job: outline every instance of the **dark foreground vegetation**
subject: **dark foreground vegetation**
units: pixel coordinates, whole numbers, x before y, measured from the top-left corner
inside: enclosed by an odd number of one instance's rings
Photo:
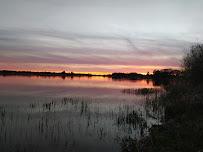
[[[133,151],[144,152],[203,152],[203,83],[202,79],[203,73],[203,44],[195,44],[192,45],[188,54],[186,54],[183,60],[184,74],[184,80],[180,81],[174,85],[169,85],[165,87],[166,93],[162,94],[159,98],[152,99],[150,102],[157,105],[158,108],[160,106],[165,108],[165,114],[161,125],[154,125],[150,130],[149,136],[145,137],[138,141],[134,139],[127,137],[123,139],[121,143],[122,151],[127,152]]]
[[[188,152],[200,152],[203,148],[203,110],[202,112],[203,106],[202,102],[203,96],[203,85],[195,86],[180,84],[166,87],[167,93],[162,95],[158,98],[150,102],[155,103],[165,108],[165,115],[163,120],[162,125],[154,125],[150,130],[150,135],[146,137],[143,137],[139,142],[131,138],[126,137],[121,143],[122,151],[127,152],[133,151],[148,152],[173,152],[177,151]]]

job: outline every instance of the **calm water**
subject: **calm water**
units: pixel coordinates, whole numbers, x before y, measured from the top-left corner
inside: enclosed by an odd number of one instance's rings
[[[163,110],[156,111],[152,106],[146,104],[146,100],[149,99],[149,96],[130,94],[122,92],[123,89],[154,88],[152,81],[148,80],[131,81],[127,80],[115,80],[105,77],[67,77],[63,79],[59,77],[32,77],[10,76],[4,77],[0,75],[0,151],[36,151],[40,152],[49,151],[60,151],[103,152],[122,151],[123,146],[126,147],[124,139],[128,138],[140,140],[140,137],[148,134],[148,128],[153,124],[159,124],[161,116],[163,115]]]

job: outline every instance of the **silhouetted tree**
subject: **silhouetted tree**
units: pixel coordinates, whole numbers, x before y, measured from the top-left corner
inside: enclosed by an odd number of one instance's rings
[[[183,63],[184,72],[185,76],[186,76],[191,80],[195,82],[203,82],[203,51],[203,44],[201,43],[196,43],[192,45],[191,44],[190,50],[185,56],[183,59],[182,63]]]

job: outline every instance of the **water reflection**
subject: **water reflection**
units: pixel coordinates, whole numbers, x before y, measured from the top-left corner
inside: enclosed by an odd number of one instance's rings
[[[127,139],[139,140],[143,136],[148,134],[148,129],[153,124],[159,124],[163,115],[163,111],[151,98],[156,99],[155,95],[141,96],[124,94],[120,91],[125,88],[153,88],[152,83],[145,80],[137,81],[113,81],[110,79],[93,78],[77,79],[46,79],[33,77],[29,78],[21,77],[8,77],[0,79],[2,85],[0,87],[5,90],[0,93],[1,102],[0,103],[0,147],[1,151],[89,151],[122,151],[124,146],[122,141],[128,137]]]

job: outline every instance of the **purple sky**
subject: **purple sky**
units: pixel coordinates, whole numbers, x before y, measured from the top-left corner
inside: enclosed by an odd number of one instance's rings
[[[155,69],[168,68],[178,69],[181,65],[181,59],[184,53],[189,47],[191,43],[203,40],[203,10],[202,12],[203,1],[199,0],[192,1],[188,0],[171,1],[165,0],[147,0],[118,0],[114,2],[105,0],[100,1],[95,0],[16,0],[0,0],[0,70],[6,69],[19,70],[58,71],[93,72],[102,72],[106,73],[117,72],[151,72]]]

